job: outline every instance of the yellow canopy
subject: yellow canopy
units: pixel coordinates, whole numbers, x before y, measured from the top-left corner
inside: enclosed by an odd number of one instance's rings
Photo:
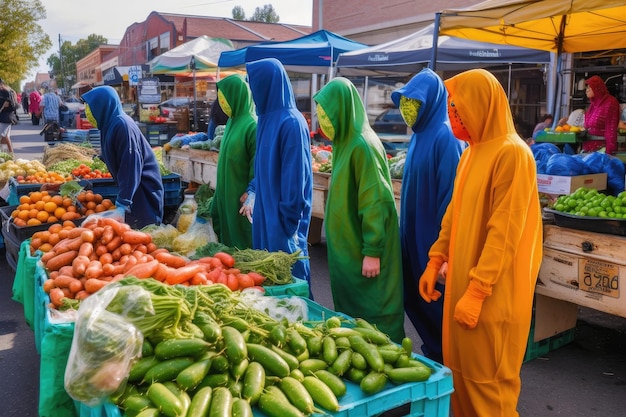
[[[440,13],[439,22],[440,27],[439,34],[493,43],[512,45],[555,52],[582,52],[607,49],[626,48],[626,1],[606,0],[488,0],[466,8],[445,10]]]

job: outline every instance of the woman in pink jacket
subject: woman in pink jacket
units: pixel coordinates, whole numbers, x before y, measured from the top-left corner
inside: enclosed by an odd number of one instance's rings
[[[41,97],[40,93],[35,89],[29,94],[29,111],[31,115],[32,125],[39,125],[40,116],[41,108],[40,110]]]
[[[585,120],[584,125],[588,135],[582,146],[583,152],[593,152],[605,147],[606,154],[613,155],[617,152],[617,132],[620,115],[620,106],[618,100],[610,94],[604,82],[601,77],[595,75],[586,80],[586,94],[591,103],[585,115]]]

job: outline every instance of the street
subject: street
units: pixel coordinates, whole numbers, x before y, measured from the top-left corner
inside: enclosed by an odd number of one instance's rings
[[[604,417],[626,415],[626,319],[580,307],[574,341],[543,356],[525,363],[522,368],[522,389],[518,409],[521,417],[547,417],[556,416],[579,417]],[[0,383],[0,396],[4,403],[0,417],[34,417],[38,415],[39,376],[40,358],[35,349],[33,332],[24,321],[22,305],[10,299],[14,275],[6,262],[5,249],[1,249],[0,254],[0,364],[2,379]],[[39,159],[46,145],[39,133],[42,126],[33,126],[25,114],[20,114],[20,124],[13,127],[12,138],[16,158]],[[332,309],[333,305],[329,281],[325,245],[323,241],[310,248],[313,294],[317,303]],[[420,346],[419,338],[409,321],[405,319],[405,327],[416,348]]]

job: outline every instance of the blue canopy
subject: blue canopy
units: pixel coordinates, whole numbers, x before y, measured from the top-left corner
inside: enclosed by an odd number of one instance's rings
[[[416,32],[402,38],[378,45],[352,52],[341,53],[336,64],[340,75],[410,75],[418,72],[431,61],[434,28],[432,24]],[[439,36],[437,46],[437,69],[447,70],[466,69],[494,65],[517,64],[545,64],[550,63],[550,52],[508,45],[504,45],[481,42],[446,36]]]
[[[217,66],[225,68],[242,66],[246,63],[265,58],[277,58],[289,71],[309,73],[323,73],[333,66],[340,53],[366,48],[367,45],[353,41],[325,30],[320,30],[311,34],[285,42],[264,42],[236,50],[222,52]]]

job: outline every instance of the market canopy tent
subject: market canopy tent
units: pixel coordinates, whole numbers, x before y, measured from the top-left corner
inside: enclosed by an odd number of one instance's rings
[[[626,2],[615,0],[488,0],[466,8],[445,10],[437,14],[436,21],[439,25],[439,34],[501,44],[513,45],[555,52],[584,52],[605,49],[626,48]]]
[[[172,75],[181,74],[188,74],[192,72],[190,65],[192,58],[195,60],[195,70],[200,73],[203,72],[210,72],[215,73],[217,69],[217,63],[221,53],[227,51],[234,50],[233,45],[229,40],[221,38],[212,38],[204,35],[180,45],[156,57],[149,62],[150,70],[153,74],[168,74]]]
[[[589,52],[604,49],[626,48],[626,2],[617,0],[488,0],[463,9],[449,9],[436,13],[435,22],[435,40],[440,34],[475,40],[539,49],[557,53],[557,63],[551,76],[556,79],[561,72],[562,58],[561,53]],[[548,91],[556,90],[554,97],[548,100],[552,107],[548,111],[554,115],[559,107],[561,84]],[[435,48],[432,55],[439,53]]]
[[[325,30],[320,30],[311,34],[285,42],[266,42],[231,51],[222,52],[218,62],[219,68],[225,68],[242,66],[246,63],[265,58],[276,58],[283,64],[288,71],[307,73],[323,74],[333,67],[340,53],[357,50],[367,47],[367,45],[356,42]]]
[[[336,65],[341,75],[352,76],[364,75],[368,76],[383,75],[409,75],[419,72],[424,65],[429,63],[432,58],[432,53],[434,26],[431,24],[416,32],[402,38],[378,45],[350,52],[340,54]],[[491,65],[521,63],[533,64],[550,62],[550,52],[512,46],[481,42],[445,36],[440,36],[438,40],[438,48],[437,63],[439,68],[451,70]]]

